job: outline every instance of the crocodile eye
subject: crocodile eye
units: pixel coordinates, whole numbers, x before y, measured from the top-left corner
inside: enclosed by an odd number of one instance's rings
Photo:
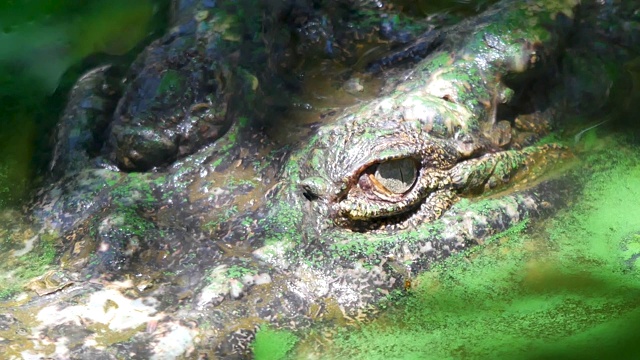
[[[374,175],[370,178],[378,190],[386,193],[399,194],[406,193],[413,186],[416,181],[417,175],[417,165],[414,159],[408,158],[401,158],[403,159],[392,160],[378,164]]]
[[[345,192],[342,198],[338,197],[333,206],[336,212],[336,219],[337,223],[358,228],[362,226],[386,226],[392,224],[403,224],[419,211],[422,211],[421,217],[428,215],[437,218],[440,213],[440,201],[444,203],[442,189],[450,185],[449,175],[446,168],[442,169],[430,166],[424,166],[424,161],[420,158],[420,154],[412,154],[406,157],[384,160],[370,165],[354,174],[358,177],[356,181],[349,179],[345,180]],[[426,203],[427,210],[421,210]]]

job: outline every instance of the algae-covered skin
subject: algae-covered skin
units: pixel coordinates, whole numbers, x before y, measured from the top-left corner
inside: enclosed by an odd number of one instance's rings
[[[460,197],[475,196],[510,182],[534,181],[537,168],[570,157],[566,149],[554,145],[526,146],[537,136],[545,133],[544,122],[533,124],[541,127],[523,126],[518,117],[511,122],[497,119],[497,106],[510,100],[510,94],[518,85],[518,76],[546,73],[543,65],[551,63],[571,26],[575,2],[557,3],[550,9],[536,5],[504,2],[475,18],[449,29],[450,37],[425,59],[400,76],[404,80],[392,85],[387,93],[363,105],[349,109],[332,124],[323,127],[299,150],[292,153],[283,171],[282,181],[273,192],[272,205],[267,205],[268,218],[295,215],[303,224],[302,233],[279,224],[282,235],[266,239],[267,245],[256,252],[259,257],[280,267],[291,267],[290,262],[295,263],[293,286],[306,297],[331,298],[347,313],[354,313],[402,286],[405,279],[428,268],[432,261],[464,249],[527,218],[536,217],[562,202],[571,188],[547,182],[534,189],[503,196],[489,203],[464,203],[451,207]],[[513,22],[527,18],[532,27],[512,29]],[[552,111],[547,107],[537,109],[549,115]]]
[[[541,178],[540,174],[570,157],[568,150],[555,144],[535,145],[536,140],[548,132],[563,99],[544,96],[560,86],[557,63],[569,35],[580,31],[575,1],[501,2],[485,12],[438,33],[427,32],[417,42],[434,39],[428,56],[405,70],[385,69],[388,82],[379,96],[345,109],[337,117],[331,116],[299,144],[278,144],[261,131],[259,113],[269,107],[269,81],[285,75],[269,67],[259,71],[241,56],[266,51],[262,46],[283,44],[256,39],[238,42],[247,24],[230,15],[235,3],[177,1],[174,29],[143,52],[121,90],[109,67],[98,68],[80,80],[72,93],[60,126],[53,170],[59,181],[43,188],[29,211],[34,220],[33,241],[54,237],[60,255],[58,273],[47,273],[20,296],[2,310],[0,349],[10,358],[45,356],[62,359],[95,357],[109,358],[244,357],[258,325],[300,329],[323,319],[341,324],[366,315],[373,306],[437,260],[465,249],[524,220],[538,218],[563,205],[579,189],[567,185],[571,177]],[[105,126],[109,140],[102,152],[88,132],[100,133]],[[307,41],[288,43],[294,49],[315,47],[310,33]],[[307,15],[309,30],[324,12]],[[584,8],[595,14],[608,9],[596,6]],[[277,8],[273,14],[297,14]]]
[[[430,271],[415,277],[409,295],[399,300],[385,313],[371,322],[354,329],[336,331],[330,340],[308,331],[288,359],[433,359],[454,358],[477,359],[637,358],[638,302],[638,237],[636,229],[640,226],[640,208],[635,201],[640,188],[638,148],[629,133],[637,133],[637,128],[627,128],[622,131],[599,128],[589,133],[590,140],[582,139],[578,147],[590,153],[581,160],[595,170],[588,176],[579,178],[574,185],[584,186],[584,192],[567,207],[545,220],[523,224],[498,235],[472,250],[439,262]],[[268,329],[267,334],[271,342],[286,342],[293,335]],[[256,342],[264,341],[259,332]]]

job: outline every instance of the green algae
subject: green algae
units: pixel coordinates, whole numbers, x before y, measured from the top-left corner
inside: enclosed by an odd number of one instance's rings
[[[143,237],[156,228],[154,223],[140,216],[135,208],[131,207],[124,207],[119,209],[118,214],[121,218],[118,227],[118,231],[121,232],[129,237],[134,237],[129,240],[134,241],[136,237]]]
[[[50,267],[57,256],[56,245],[58,241],[58,237],[51,234],[41,234],[37,242],[30,251],[20,256],[9,256],[0,266],[0,300],[7,300],[20,292],[26,283],[35,278],[44,274]],[[9,250],[7,247],[11,248],[15,247],[16,237],[21,237],[13,234],[3,234],[0,248],[5,255]],[[30,234],[26,230],[25,235]]]
[[[293,333],[282,330],[274,330],[268,327],[263,327],[257,332],[255,340],[252,345],[254,354],[256,360],[275,360],[284,359],[287,354],[295,345],[298,339]]]
[[[637,261],[640,256],[640,206],[636,203],[640,195],[640,155],[631,145],[612,138],[596,139],[591,132],[587,153],[579,154],[583,166],[596,172],[585,172],[582,196],[570,207],[541,224],[520,223],[507,231],[493,237],[483,245],[449,258],[414,280],[409,296],[393,297],[380,317],[356,330],[341,329],[331,345],[315,351],[328,359],[434,359],[463,358],[467,359],[516,358],[628,358],[640,352],[635,343],[640,315],[640,268]],[[303,340],[290,358],[304,358],[308,355]]]
[[[278,231],[270,231],[268,236],[263,243],[266,245],[273,245],[282,242],[289,244],[294,243],[299,245],[302,241],[302,235],[297,228],[297,224],[300,224],[302,215],[300,209],[286,205],[284,206],[278,206],[274,212],[275,218],[274,224],[278,225]],[[274,225],[266,224],[266,227],[270,229]]]
[[[235,265],[227,269],[227,273],[226,276],[231,279],[237,279],[241,278],[246,275],[254,275],[258,272],[256,270],[251,268]]]
[[[217,229],[222,225],[227,223],[232,218],[238,214],[238,205],[234,205],[226,208],[218,217],[213,220],[206,223],[202,226],[203,230],[208,231],[213,231]]]
[[[185,81],[180,75],[178,71],[169,69],[163,75],[157,90],[157,96],[175,96],[175,94],[184,91],[185,85],[184,83]]]

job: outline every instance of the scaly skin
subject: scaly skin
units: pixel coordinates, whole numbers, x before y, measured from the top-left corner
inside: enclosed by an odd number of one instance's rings
[[[75,88],[61,126],[56,164],[62,180],[44,189],[31,210],[40,237],[53,233],[63,239],[60,273],[32,285],[48,297],[21,300],[11,318],[2,318],[0,337],[24,327],[35,344],[24,352],[62,358],[117,357],[170,358],[180,355],[195,356],[194,345],[200,353],[227,358],[247,356],[250,339],[260,323],[299,330],[316,321],[359,318],[390,293],[403,289],[403,280],[428,269],[433,262],[465,249],[526,219],[536,219],[563,205],[577,189],[566,185],[570,177],[535,182],[540,172],[570,155],[558,145],[531,145],[546,132],[559,103],[536,95],[555,86],[555,64],[569,30],[577,31],[574,15],[575,0],[530,2],[504,1],[487,12],[446,30],[426,58],[405,71],[391,70],[389,83],[380,97],[344,110],[335,121],[323,125],[308,139],[292,149],[278,147],[257,129],[252,117],[261,106],[259,93],[272,72],[257,73],[258,87],[254,94],[251,70],[215,71],[234,67],[219,58],[206,78],[181,76],[205,68],[201,54],[175,68],[179,81],[196,86],[177,100],[189,106],[164,106],[171,96],[153,97],[161,103],[148,105],[149,97],[138,98],[136,90],[165,76],[172,49],[184,55],[175,41],[206,46],[237,33],[220,31],[225,23],[213,7],[201,14],[208,1],[194,3],[177,13],[175,30],[141,54],[115,112],[106,161],[95,158],[87,146],[63,141],[75,135],[74,127],[90,131],[98,118],[91,111],[110,107],[81,107],[77,99],[88,99],[111,82],[106,67],[83,78]],[[207,138],[191,137],[184,153],[161,138],[172,133],[170,122],[153,125],[139,143],[127,135],[141,129],[124,120],[138,109],[153,109],[136,120],[144,128],[152,118],[177,110],[181,119],[210,93],[200,82],[204,78],[220,80],[228,75],[239,80],[214,95],[202,110],[225,109],[224,123],[229,129]],[[407,170],[406,181],[388,182],[379,175],[397,166]],[[227,102],[233,93],[253,98],[244,108]],[[195,31],[180,32],[180,24],[190,24],[194,12],[202,20]],[[126,170],[158,167],[156,172],[127,173],[108,163],[109,157]],[[2,353],[17,357],[23,349],[5,348]],[[231,46],[215,56],[244,52]],[[158,163],[168,152],[175,162]],[[516,187],[506,194],[497,192],[508,186]],[[153,62],[155,50],[165,55]],[[57,354],[45,346],[55,342]],[[153,149],[149,155],[135,157],[147,149]],[[98,159],[103,168],[90,167]]]
[[[401,226],[418,225],[438,218],[452,203],[456,193],[475,192],[483,187],[491,188],[506,182],[528,163],[536,153],[561,151],[552,147],[505,151],[512,148],[518,149],[524,145],[518,142],[520,129],[512,129],[509,122],[496,120],[497,105],[509,101],[513,91],[501,80],[526,72],[534,72],[555,57],[564,29],[547,30],[551,24],[571,20],[573,2],[568,2],[555,13],[536,13],[531,9],[540,5],[523,5],[522,9],[502,8],[510,5],[497,6],[480,17],[482,23],[491,24],[478,31],[476,23],[463,23],[448,31],[456,35],[403,76],[412,80],[402,82],[390,90],[389,94],[347,113],[334,124],[323,128],[300,155],[295,155],[303,165],[299,175],[308,198],[315,199],[318,208],[327,208],[336,221],[344,226],[351,222],[355,226],[371,225],[375,228],[384,228],[389,223],[378,221],[412,213],[396,223]],[[409,159],[414,162],[417,178],[407,192],[384,195],[375,194],[376,183],[373,174],[379,165],[399,159]],[[503,26],[525,16],[537,27],[508,31]],[[461,45],[457,37],[467,35]],[[508,13],[501,23],[496,20]],[[495,34],[509,34],[498,38]]]
[[[256,252],[257,256],[279,267],[294,268],[293,287],[309,298],[333,298],[346,313],[356,313],[401,285],[403,276],[424,271],[431,262],[476,243],[478,239],[495,233],[528,218],[542,215],[547,207],[562,201],[564,193],[547,194],[547,204],[533,191],[505,196],[489,205],[487,212],[453,206],[460,197],[477,195],[526,176],[530,181],[536,176],[535,168],[569,157],[567,150],[555,145],[526,146],[526,141],[518,142],[520,128],[508,129],[509,141],[496,141],[492,134],[498,127],[493,108],[509,100],[510,90],[502,79],[544,71],[542,64],[555,58],[564,35],[570,26],[575,2],[567,1],[563,7],[554,2],[552,7],[505,2],[477,18],[450,29],[452,36],[435,51],[401,77],[409,80],[397,83],[384,95],[366,104],[347,110],[335,123],[322,127],[302,149],[292,153],[267,208],[267,218],[277,218],[289,214],[301,214],[290,222],[302,221],[302,234],[287,229],[288,225],[275,224],[271,232],[285,235],[267,234],[267,245]],[[375,171],[379,166],[400,159],[408,159],[415,167],[415,179],[404,192],[395,193],[381,188]],[[514,20],[523,18],[538,26],[508,30]]]
[[[255,109],[254,117],[267,110],[260,103],[252,103],[252,94],[258,84],[262,84],[261,92],[282,91],[283,84],[272,74],[296,67],[302,54],[309,56],[352,58],[357,55],[352,45],[360,32],[367,31],[373,32],[381,23],[381,13],[367,13],[368,25],[350,27],[352,32],[332,34],[333,22],[341,24],[337,29],[343,29],[366,10],[345,5],[344,10],[329,14],[314,9],[311,1],[270,3],[254,1],[244,3],[195,1],[178,3],[173,26],[168,34],[153,43],[139,56],[130,69],[126,87],[115,110],[109,132],[108,157],[124,171],[146,171],[159,166],[163,166],[192,153],[221,137],[240,113],[248,108]],[[398,36],[392,26],[385,34],[389,43],[406,42],[430,24],[424,22],[405,27],[403,36]],[[285,22],[286,31],[296,34],[298,38],[282,39],[278,33],[283,24],[277,22]],[[242,103],[235,103],[233,99],[243,99]]]

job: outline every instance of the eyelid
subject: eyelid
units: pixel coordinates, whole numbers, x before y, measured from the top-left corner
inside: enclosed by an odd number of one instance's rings
[[[412,158],[416,159],[416,163],[422,167],[422,163],[419,159],[421,158],[419,153],[395,152],[386,155],[382,154],[376,157],[374,161],[371,161],[361,165],[354,169],[346,176],[342,180],[343,184],[336,196],[336,201],[341,201],[347,196],[351,187],[356,185],[359,179],[365,171],[373,166],[389,161],[397,160],[405,158]]]
[[[404,213],[416,207],[427,196],[436,189],[451,183],[450,177],[446,172],[435,169],[422,167],[418,171],[418,176],[414,185],[408,192],[398,197],[398,201],[390,201],[382,199],[376,200],[362,196],[358,196],[344,199],[336,204],[338,215],[353,220],[363,220],[387,217]]]

